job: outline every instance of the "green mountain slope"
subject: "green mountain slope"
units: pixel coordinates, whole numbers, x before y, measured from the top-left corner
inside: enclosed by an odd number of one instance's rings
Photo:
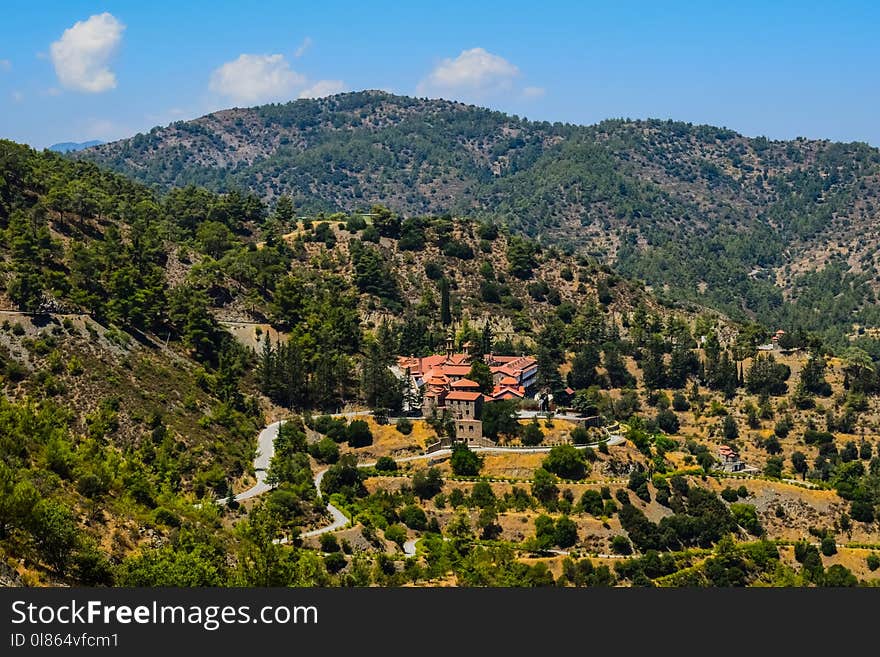
[[[768,325],[799,324],[840,341],[857,326],[880,325],[874,304],[877,281],[876,245],[880,242],[876,220],[880,201],[880,152],[865,145],[802,140],[787,142],[745,137],[726,129],[667,121],[610,120],[590,127],[529,121],[461,103],[394,96],[379,92],[359,92],[321,99],[223,111],[85,151],[78,156],[119,170],[159,189],[195,182],[215,190],[246,189],[271,202],[288,194],[300,211],[350,211],[380,201],[405,214],[437,214],[448,211],[499,218],[515,232],[591,253],[628,276],[642,278],[659,293],[711,305],[741,319],[756,319]]]
[[[84,582],[89,583],[260,583],[242,569],[252,547],[243,513],[224,513],[194,502],[238,492],[252,483],[256,432],[268,421],[291,411],[334,410],[350,402],[397,409],[401,396],[386,365],[396,353],[431,353],[446,340],[445,316],[454,321],[459,343],[489,336],[497,352],[531,351],[537,341],[553,345],[548,357],[561,364],[567,344],[625,344],[629,317],[650,313],[677,331],[699,311],[664,308],[640,287],[595,264],[503,233],[496,226],[445,216],[404,220],[377,206],[368,222],[358,215],[329,217],[330,221],[298,222],[281,206],[271,213],[254,195],[217,195],[191,186],[160,196],[137,183],[94,165],[0,140],[0,532],[0,555],[17,561],[18,583]],[[303,433],[293,433],[292,459],[273,464],[280,490],[266,497],[272,520],[263,537],[321,522]],[[209,570],[193,570],[192,551],[217,563]],[[161,561],[169,544],[176,562]],[[726,327],[721,317],[706,321]],[[564,386],[558,374],[549,383]]]
[[[877,419],[878,359],[854,349],[826,359],[823,345],[794,327],[773,355],[756,357],[756,345],[768,338],[759,326],[739,326],[692,303],[668,304],[593,259],[527,240],[490,221],[447,215],[402,217],[377,204],[369,212],[298,217],[286,198],[269,208],[255,195],[178,187],[163,195],[94,165],[0,141],[0,579],[2,585],[107,584],[138,586],[400,585],[406,582],[466,585],[839,585],[874,580],[880,457],[869,434]],[[399,414],[405,391],[389,368],[396,354],[426,354],[441,349],[451,328],[457,349],[469,341],[497,354],[534,353],[539,363],[538,385],[553,390],[555,400],[610,424],[610,429],[577,427],[569,415],[518,420],[514,403],[493,403],[483,426],[504,444],[565,443],[538,454],[517,450],[481,455],[458,451],[444,464],[411,459],[455,426],[441,417],[385,423],[381,416]],[[290,418],[279,432],[268,473],[273,489],[236,506],[207,503],[251,485],[256,431],[278,417]],[[713,477],[722,442],[768,478],[724,482]],[[305,533],[330,523],[312,482],[325,467],[321,490],[353,519],[352,526],[319,537]],[[792,564],[786,546],[754,541],[766,532],[772,540],[815,534],[827,558],[837,549],[849,560],[826,565],[815,546],[799,541]],[[348,420],[317,415],[343,406],[376,409],[374,416]],[[559,558],[556,548],[625,556],[611,567],[593,557]],[[800,475],[806,489],[777,481]],[[403,550],[421,540],[415,559]]]

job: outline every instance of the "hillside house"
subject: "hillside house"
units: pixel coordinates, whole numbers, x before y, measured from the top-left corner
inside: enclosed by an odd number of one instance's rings
[[[482,439],[482,423],[481,419],[483,403],[483,395],[478,391],[454,390],[445,395],[445,409],[450,411],[454,420],[456,431],[456,439],[465,440],[469,443],[478,442]]]
[[[727,445],[722,445],[718,451],[718,456],[722,472],[739,472],[745,469],[745,465],[742,461],[738,452],[733,448]]]

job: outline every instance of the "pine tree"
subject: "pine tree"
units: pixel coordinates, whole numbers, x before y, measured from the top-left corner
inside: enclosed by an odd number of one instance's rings
[[[276,202],[274,216],[283,226],[287,226],[293,221],[294,215],[294,207],[290,197],[286,195],[282,195]]]
[[[659,336],[652,336],[648,342],[647,348],[643,350],[643,358],[641,366],[643,371],[644,386],[649,390],[657,390],[664,386],[666,375],[664,363],[663,342]]]
[[[492,352],[493,342],[493,334],[490,322],[487,319],[482,329],[481,340],[481,354],[488,354]]]

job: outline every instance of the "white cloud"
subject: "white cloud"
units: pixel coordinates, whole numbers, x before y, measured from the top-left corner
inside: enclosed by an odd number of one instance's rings
[[[46,90],[46,94],[53,97],[61,95],[62,91],[56,87],[51,87]]]
[[[544,96],[546,92],[545,88],[541,87],[533,86],[528,86],[523,89],[522,93],[524,97],[529,98],[539,98]]]
[[[300,92],[298,97],[302,99],[305,98],[319,98],[343,92],[346,86],[342,80],[319,80]]]
[[[312,47],[313,41],[310,36],[306,36],[300,45],[295,52],[294,55],[295,58],[300,58]]]
[[[468,50],[464,50],[454,59],[446,58],[425,78],[417,85],[417,94],[422,95],[455,95],[462,94],[479,97],[509,90],[512,86],[513,82],[520,74],[519,68],[502,57],[491,53],[482,48],[478,47]]]
[[[25,97],[23,92],[16,90],[11,92],[12,101],[19,103],[23,101]]]
[[[289,64],[282,54],[263,55],[251,54],[241,54],[237,59],[224,63],[211,74],[210,89],[237,102],[250,103],[267,102],[289,97],[295,89],[306,83],[306,78],[290,68]]]
[[[99,93],[115,88],[117,84],[116,76],[109,68],[109,63],[119,46],[125,26],[110,13],[105,12],[77,22],[71,27],[65,30],[60,39],[50,45],[50,56],[58,78],[62,86],[77,91],[93,93]]]
[[[11,70],[12,64],[10,60],[6,59],[0,59],[0,72],[7,72]]]

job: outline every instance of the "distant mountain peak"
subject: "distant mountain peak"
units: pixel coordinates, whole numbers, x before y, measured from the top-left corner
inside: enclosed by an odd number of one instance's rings
[[[87,148],[104,144],[105,142],[98,140],[92,140],[84,142],[62,142],[54,144],[48,147],[48,150],[63,153],[73,152],[83,150]]]

